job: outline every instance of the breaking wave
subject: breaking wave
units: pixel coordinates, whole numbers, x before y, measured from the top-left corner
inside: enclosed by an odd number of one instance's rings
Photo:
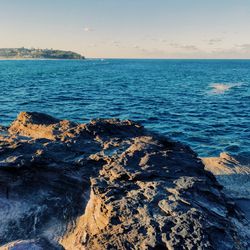
[[[231,89],[231,88],[238,87],[242,85],[241,83],[226,83],[228,84],[220,83],[215,83],[211,84],[212,91],[211,92],[215,94],[222,94]]]

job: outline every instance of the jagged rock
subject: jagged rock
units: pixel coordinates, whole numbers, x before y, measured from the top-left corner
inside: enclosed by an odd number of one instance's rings
[[[250,162],[248,158],[243,156],[231,156],[226,153],[221,153],[219,157],[213,157],[203,158],[202,160],[207,170],[211,172],[215,175],[217,179],[224,187],[226,194],[234,198],[241,198],[250,199]]]
[[[203,158],[202,160],[204,164],[206,169],[214,174],[219,183],[223,185],[224,191],[229,197],[233,198],[240,207],[244,212],[248,219],[250,220],[250,164],[249,157],[242,155],[230,155],[226,153],[221,153],[219,157],[211,157]]]
[[[9,130],[10,134],[17,134],[29,137],[36,138],[45,138],[53,140],[56,139],[56,136],[62,134],[62,132],[69,130],[71,127],[75,126],[75,124],[71,122],[67,121],[61,121],[57,119],[46,114],[39,113],[35,112],[30,113],[28,112],[21,112],[17,118],[17,120],[13,122]]]
[[[225,197],[221,186],[212,174],[204,170],[202,162],[190,148],[148,131],[135,122],[112,119],[96,119],[87,124],[78,124],[67,121],[62,121],[40,113],[28,113],[22,112],[12,124],[6,133],[0,133],[0,245],[0,249],[86,249],[92,250],[109,249],[248,249],[249,237],[246,229],[248,225],[242,214],[230,199]]]

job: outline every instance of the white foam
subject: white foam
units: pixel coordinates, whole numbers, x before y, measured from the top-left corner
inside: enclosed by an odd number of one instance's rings
[[[241,85],[241,83],[225,83],[227,84],[221,83],[214,83],[210,85],[212,86],[210,87],[214,88],[212,89],[212,93],[217,94],[222,94],[227,91],[234,87],[237,87]]]

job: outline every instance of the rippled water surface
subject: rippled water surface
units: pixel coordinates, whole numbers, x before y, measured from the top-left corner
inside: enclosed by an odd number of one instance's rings
[[[64,118],[87,123],[91,118],[102,117],[118,117],[122,119],[131,119],[139,121],[148,128],[157,131],[188,144],[202,156],[216,155],[222,151],[226,151],[230,153],[250,153],[250,61],[245,60],[113,60],[87,60],[83,61],[0,61],[0,123],[7,126],[20,111],[34,111],[45,112],[60,118]]]

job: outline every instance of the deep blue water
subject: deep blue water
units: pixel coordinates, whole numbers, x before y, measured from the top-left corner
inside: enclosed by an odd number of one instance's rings
[[[202,156],[209,156],[216,155],[223,151],[231,153],[250,153],[250,60],[103,60],[67,61],[0,61],[0,124],[7,125],[13,120],[20,111],[34,111],[45,112],[57,117],[69,119],[80,122],[88,122],[91,118],[102,117],[118,117],[122,119],[132,119],[140,122],[146,127],[169,136],[174,139],[188,144]]]

